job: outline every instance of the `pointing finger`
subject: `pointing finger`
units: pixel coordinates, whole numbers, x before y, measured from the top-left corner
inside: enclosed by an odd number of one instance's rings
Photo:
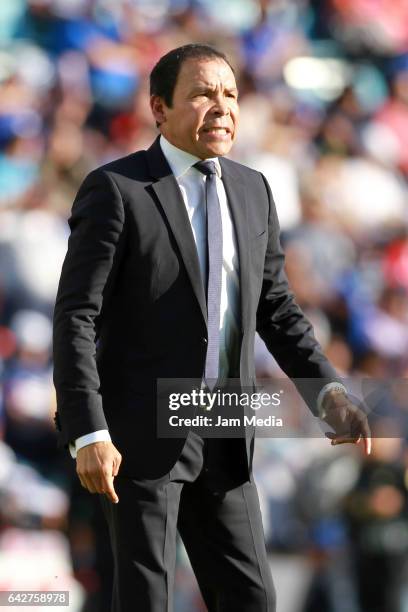
[[[110,501],[115,504],[119,502],[119,499],[114,488],[113,483],[113,476],[107,476],[109,477],[105,477],[104,486],[103,485],[103,490],[105,494]]]

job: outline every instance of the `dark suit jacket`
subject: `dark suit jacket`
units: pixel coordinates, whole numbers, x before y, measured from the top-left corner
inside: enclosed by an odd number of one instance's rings
[[[123,456],[122,471],[146,477],[157,477],[169,471],[180,455],[185,439],[156,438],[156,378],[201,378],[204,370],[207,338],[206,303],[194,238],[180,190],[156,139],[148,151],[139,151],[98,168],[89,174],[82,184],[73,205],[69,224],[71,233],[59,285],[54,314],[54,379],[57,395],[56,423],[60,446],[66,446],[70,440],[99,429],[108,428],[113,441]],[[318,379],[318,383],[312,393],[304,390],[303,394],[313,411],[317,393],[326,381],[336,379],[336,373],[323,355],[311,329],[289,289],[283,267],[284,257],[279,240],[279,225],[271,192],[264,175],[245,166],[221,157],[222,175],[237,235],[240,272],[241,306],[241,346],[239,372],[229,373],[249,387],[255,380],[254,357],[254,337],[256,329],[284,371],[291,377]],[[249,471],[252,463],[253,431],[247,434],[246,447]]]

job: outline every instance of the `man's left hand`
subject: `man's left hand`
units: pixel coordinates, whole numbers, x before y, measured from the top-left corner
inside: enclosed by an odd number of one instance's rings
[[[359,443],[362,438],[364,441],[366,455],[371,453],[371,433],[367,417],[363,410],[351,402],[345,392],[337,390],[328,390],[324,397],[322,404],[323,411],[322,418],[336,433],[326,432],[325,435],[330,439],[332,445],[347,443]]]

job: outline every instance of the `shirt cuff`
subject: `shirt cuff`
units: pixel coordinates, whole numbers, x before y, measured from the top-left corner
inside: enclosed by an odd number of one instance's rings
[[[347,388],[341,383],[337,382],[332,382],[325,385],[321,390],[317,398],[317,409],[319,418],[324,418],[325,414],[322,408],[324,398],[327,392],[333,389],[344,392],[346,395],[348,392]]]
[[[75,459],[77,455],[77,451],[83,447],[90,444],[101,441],[112,441],[108,430],[97,430],[97,431],[84,435],[78,438],[73,442],[69,443],[69,449],[71,457]]]

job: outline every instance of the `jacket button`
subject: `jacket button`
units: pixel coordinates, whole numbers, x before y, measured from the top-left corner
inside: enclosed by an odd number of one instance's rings
[[[204,346],[208,344],[208,342],[207,338],[203,337],[202,339],[202,343]]]

